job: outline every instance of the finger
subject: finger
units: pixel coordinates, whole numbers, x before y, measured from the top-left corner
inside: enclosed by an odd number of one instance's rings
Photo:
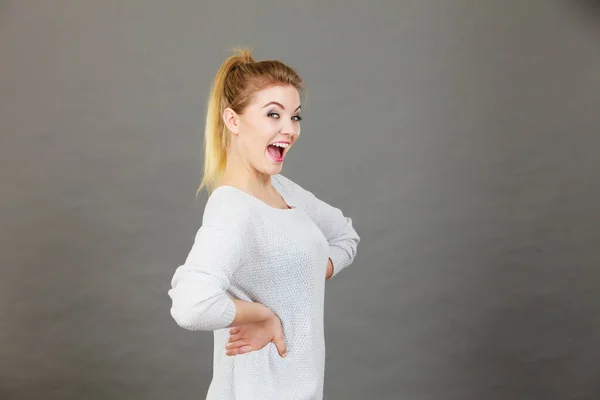
[[[247,345],[240,347],[229,350],[225,353],[229,356],[233,356],[247,353],[253,350],[253,349],[251,346]]]
[[[244,354],[253,351],[254,349],[253,347],[249,345],[246,345],[239,348],[239,353],[242,354]]]
[[[230,329],[229,333],[232,334],[238,333],[240,330],[240,328],[238,327],[234,327]]]
[[[227,350],[226,353],[227,356],[234,356],[239,354],[239,349],[240,348],[236,349]]]
[[[246,340],[240,340],[233,342],[229,343],[225,346],[228,350],[236,348],[238,348],[245,345],[249,345],[248,341]]]
[[[283,339],[278,339],[273,341],[281,357],[286,357],[287,349],[285,343]]]
[[[229,338],[228,342],[231,342],[243,339],[243,335],[242,333],[238,333],[238,334],[233,335]]]

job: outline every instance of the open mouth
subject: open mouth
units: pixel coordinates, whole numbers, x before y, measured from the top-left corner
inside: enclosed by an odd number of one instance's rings
[[[267,151],[273,160],[277,162],[282,162],[284,158],[285,150],[287,148],[289,144],[287,143],[277,142],[271,144],[267,147]]]

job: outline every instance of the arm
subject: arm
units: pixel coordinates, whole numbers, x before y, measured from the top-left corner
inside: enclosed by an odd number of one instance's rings
[[[233,322],[227,327],[233,327],[241,325],[263,322],[276,317],[275,313],[264,305],[260,303],[248,302],[236,299],[233,299],[236,309],[236,313]]]
[[[168,293],[172,300],[170,313],[178,325],[189,330],[213,330],[266,320],[272,316],[273,312],[263,305],[258,303],[252,303],[234,299],[227,293],[231,277],[237,268],[242,264],[244,252],[241,235],[228,230],[209,225],[203,225],[197,232],[192,248],[184,264],[176,269],[171,282],[171,288]]]
[[[360,238],[353,226],[352,219],[344,215],[341,210],[317,198],[309,192],[309,198],[313,204],[314,210],[314,221],[323,233],[329,243],[330,251],[330,256],[328,262],[327,272],[328,279],[335,277],[342,270],[352,264],[356,256],[357,248],[360,242]]]
[[[329,244],[330,254],[328,262],[326,278],[328,279],[336,275],[342,270],[350,265],[354,260],[360,240],[360,238],[353,226],[352,219],[344,215],[341,210],[329,204],[318,198],[312,193],[289,179],[281,175],[276,175],[276,181],[284,190],[288,191],[300,204],[322,232]]]

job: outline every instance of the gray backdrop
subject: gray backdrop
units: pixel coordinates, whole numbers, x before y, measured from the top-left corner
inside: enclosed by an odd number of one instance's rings
[[[278,58],[296,67],[309,85],[301,138],[285,163],[284,173],[352,217],[362,240],[354,266],[327,284],[326,318],[327,356],[325,399],[497,400],[600,399],[600,9],[598,2],[546,0],[360,1],[234,2],[115,0],[1,1],[0,5],[0,213],[0,399],[202,399],[208,386],[212,367],[212,332],[185,332],[170,319],[167,292],[173,271],[185,259],[200,221],[206,196],[194,199],[202,164],[202,127],[210,79],[233,45],[251,45],[257,59]]]

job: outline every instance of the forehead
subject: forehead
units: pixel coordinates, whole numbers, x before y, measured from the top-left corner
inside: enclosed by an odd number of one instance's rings
[[[268,87],[259,91],[255,94],[252,102],[254,106],[262,107],[271,102],[276,102],[282,104],[286,110],[295,110],[300,104],[300,95],[297,89],[290,85],[277,85]]]

